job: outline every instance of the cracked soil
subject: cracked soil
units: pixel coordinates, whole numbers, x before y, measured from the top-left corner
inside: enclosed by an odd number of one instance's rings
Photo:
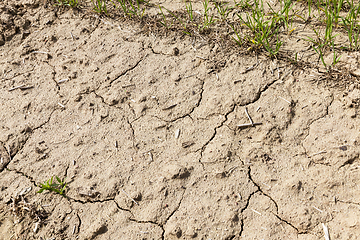
[[[310,68],[297,69],[291,65],[256,56],[227,53],[221,50],[221,45],[178,35],[143,34],[137,27],[73,10],[59,11],[33,0],[1,1],[0,10],[3,19],[0,52],[0,239],[253,239],[287,239],[310,240],[324,239],[322,223],[328,227],[331,239],[360,239],[360,169],[359,160],[360,146],[359,84],[353,83],[337,88],[313,81],[315,71]],[[50,192],[39,194],[37,185],[53,176],[65,177],[68,184],[66,191],[67,198]],[[250,123],[245,109],[254,122],[263,124],[250,127],[237,126]],[[259,65],[250,71],[244,71],[258,61]]]

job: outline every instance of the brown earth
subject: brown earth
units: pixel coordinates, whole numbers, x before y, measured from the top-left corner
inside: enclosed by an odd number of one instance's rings
[[[308,67],[298,68],[290,64],[265,58],[223,51],[222,45],[172,33],[166,36],[152,32],[142,33],[137,26],[69,9],[56,12],[53,7],[30,0],[0,2],[2,28],[0,36],[0,123],[0,239],[292,239],[307,240],[324,239],[323,223],[328,229],[331,239],[360,239],[360,169],[359,160],[360,144],[359,85],[355,77],[334,87],[321,80],[323,76],[316,69]],[[66,177],[66,198],[51,192],[37,193],[39,184],[53,176]],[[358,52],[342,56],[343,64],[356,71]],[[263,124],[252,127],[238,127],[249,122],[246,110],[253,121]],[[258,65],[250,71],[244,71],[258,61]]]

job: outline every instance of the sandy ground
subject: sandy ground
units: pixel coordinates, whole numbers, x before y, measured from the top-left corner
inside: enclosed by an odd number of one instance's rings
[[[154,33],[142,34],[137,27],[70,10],[59,12],[30,0],[0,2],[2,28],[0,54],[0,239],[229,239],[287,239],[310,240],[324,239],[324,226],[328,229],[331,239],[360,239],[360,172],[359,157],[360,147],[359,84],[351,81],[338,88],[316,80],[322,76],[318,71],[307,67],[299,68],[260,56],[241,55],[222,51],[220,45],[178,35],[161,36]],[[40,188],[36,186],[53,176],[66,177],[68,199],[50,192],[36,193]],[[345,63],[357,70],[357,53],[342,58]],[[242,127],[237,126],[250,123],[247,115],[261,125]],[[249,71],[244,71],[258,61],[260,65]]]

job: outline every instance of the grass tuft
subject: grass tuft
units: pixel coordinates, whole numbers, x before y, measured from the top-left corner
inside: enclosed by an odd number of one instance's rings
[[[319,61],[327,68],[335,66],[339,61],[339,50],[355,51],[359,49],[359,41],[360,27],[359,23],[360,5],[359,1],[349,0],[287,0],[267,1],[265,10],[263,0],[236,0],[228,2],[224,0],[201,0],[203,10],[194,10],[192,0],[186,1],[183,9],[175,10],[170,10],[160,5],[152,4],[144,0],[91,0],[95,13],[109,15],[108,9],[120,10],[124,16],[135,21],[141,20],[143,26],[157,25],[163,27],[167,30],[178,31],[191,36],[206,35],[210,37],[216,35],[216,40],[230,38],[243,50],[262,52],[273,58],[280,55],[288,59],[290,58],[282,54],[286,52],[281,50],[285,39],[292,37],[304,26],[311,30],[316,35],[300,38],[311,43],[310,51],[314,51],[319,57]],[[62,6],[77,7],[80,0],[50,0]],[[145,15],[146,8],[158,6],[158,15],[154,18]],[[344,33],[348,36],[346,45],[341,45],[335,41],[339,33]],[[331,51],[334,57],[331,64],[326,65],[324,58]],[[296,53],[294,60],[292,56],[291,62],[298,64],[299,60]],[[108,8],[108,4],[112,4],[115,8]]]
[[[106,0],[92,0],[93,6],[93,10],[99,14],[105,13],[106,15],[108,14],[107,9],[107,5]]]
[[[53,177],[50,179],[44,182],[44,184],[41,184],[40,182],[40,186],[38,186],[42,188],[36,193],[41,193],[45,190],[47,190],[51,192],[54,192],[61,195],[65,197],[65,191],[67,184],[66,182],[65,184],[65,177],[62,181],[59,177],[55,176],[56,179],[58,183],[53,183]]]
[[[54,5],[61,6],[67,6],[73,8],[74,8],[78,7],[78,0],[55,0],[58,2]]]

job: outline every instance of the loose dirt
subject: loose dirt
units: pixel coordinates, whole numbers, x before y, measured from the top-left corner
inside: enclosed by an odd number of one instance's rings
[[[357,239],[360,235],[360,174],[359,155],[360,151],[359,116],[360,89],[356,79],[331,87],[317,70],[308,67],[296,68],[290,64],[262,57],[223,51],[222,45],[172,33],[165,35],[152,32],[142,33],[139,27],[71,9],[56,11],[52,6],[31,0],[0,2],[2,28],[0,36],[0,157],[0,239],[290,239],[307,240],[324,239],[323,223],[328,229],[331,239]],[[53,176],[66,177],[66,198],[51,192],[36,193],[39,185]],[[356,70],[358,53],[351,53],[351,57],[344,56],[341,61]],[[250,123],[246,110],[253,122],[263,124],[252,127],[238,127]],[[258,62],[254,69],[245,71]]]

